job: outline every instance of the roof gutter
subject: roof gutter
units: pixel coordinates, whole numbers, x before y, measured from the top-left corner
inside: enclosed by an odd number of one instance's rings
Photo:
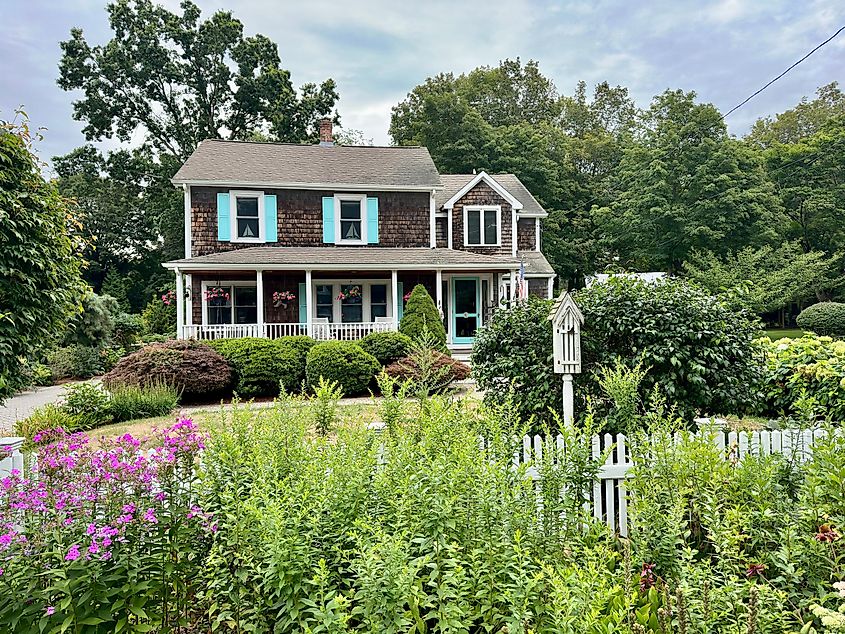
[[[162,267],[170,270],[191,271],[252,271],[300,270],[327,271],[349,270],[360,271],[382,271],[394,269],[404,271],[436,270],[449,271],[492,270],[519,270],[520,266],[519,262],[442,264],[443,265],[406,264],[321,264],[244,264],[204,263],[180,261],[163,262]]]
[[[436,184],[408,186],[386,185],[382,184],[340,183],[285,182],[263,182],[257,181],[253,182],[210,180],[193,180],[172,178],[171,183],[178,188],[184,185],[193,186],[226,187],[243,188],[243,187],[256,188],[285,189],[324,190],[338,190],[371,192],[376,191],[398,191],[429,192],[443,189],[443,184]]]

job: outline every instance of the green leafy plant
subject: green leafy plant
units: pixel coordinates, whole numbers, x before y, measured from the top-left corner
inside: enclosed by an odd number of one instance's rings
[[[120,386],[109,390],[110,394],[108,405],[109,414],[114,422],[120,422],[144,418],[165,416],[171,414],[178,405],[180,396],[179,392],[170,385],[162,382],[156,382],[141,386]]]
[[[813,332],[817,335],[839,337],[845,336],[845,303],[829,302],[820,302],[803,309],[796,319],[796,324],[804,330]]]
[[[433,341],[424,339],[412,342],[409,355],[385,367],[384,372],[390,376],[412,385],[411,390],[425,394],[429,394],[442,391],[453,382],[464,380],[470,376],[469,366],[446,355],[432,347]]]
[[[417,284],[412,290],[405,306],[403,315],[400,322],[399,331],[412,339],[420,339],[426,336],[431,337],[433,347],[447,354],[445,326],[438,309],[425,287],[421,284]]]
[[[47,364],[50,369],[54,381],[71,378],[86,379],[99,374],[103,368],[103,358],[97,348],[80,344],[75,344],[70,346],[57,348],[47,353]]]
[[[613,367],[598,367],[598,384],[607,396],[611,404],[608,410],[605,431],[611,433],[629,433],[640,428],[641,409],[640,386],[647,373],[640,362],[631,369],[617,359]]]
[[[299,388],[305,373],[305,354],[301,353],[305,346],[282,339],[275,340],[260,338],[238,338],[236,339],[222,339],[211,341],[208,345],[221,354],[234,370],[236,381],[235,389],[240,396],[248,397],[257,396],[277,396],[281,390],[289,392]]]
[[[365,336],[359,341],[359,345],[367,352],[371,354],[378,360],[381,365],[388,365],[408,355],[411,349],[412,339],[407,335],[400,332],[374,332]]]
[[[112,332],[112,338],[116,344],[126,349],[137,343],[144,329],[144,324],[140,315],[130,314],[121,312],[114,316],[114,328]]]
[[[27,442],[25,448],[31,449],[33,437],[40,432],[55,429],[62,429],[67,432],[73,432],[82,428],[82,421],[76,416],[71,414],[59,404],[48,404],[35,409],[27,418],[14,422],[14,435],[26,438]]]
[[[141,315],[145,333],[173,336],[176,331],[176,312],[177,308],[175,302],[165,303],[158,296],[153,295]]]
[[[150,344],[122,358],[109,373],[103,376],[103,383],[110,389],[125,385],[141,386],[159,383],[171,384],[186,399],[211,399],[226,393],[233,386],[233,373],[228,363],[219,353],[206,344],[184,340],[172,340],[161,343]]]
[[[315,388],[311,401],[315,428],[320,436],[327,436],[334,428],[336,423],[338,402],[343,396],[342,390],[337,382],[330,382],[321,376],[318,384]]]
[[[62,409],[70,415],[76,418],[78,422],[76,427],[80,429],[90,429],[111,422],[112,416],[110,409],[110,398],[109,393],[96,384],[88,382],[67,385],[64,389],[61,404]]]
[[[335,382],[345,394],[352,396],[366,392],[373,379],[381,367],[376,358],[363,350],[358,344],[350,342],[332,341],[319,343],[311,348],[307,356],[306,375],[308,385],[313,388],[319,385],[321,377],[330,382]]]

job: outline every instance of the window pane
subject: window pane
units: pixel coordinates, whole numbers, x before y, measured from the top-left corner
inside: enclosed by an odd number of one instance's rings
[[[387,304],[387,286],[384,284],[375,284],[370,287],[371,291],[371,304]]]
[[[476,211],[469,211],[467,214],[467,244],[480,244],[481,240],[480,221],[480,212]]]
[[[238,197],[236,203],[236,212],[238,217],[258,217],[258,199],[254,197]]]
[[[375,321],[377,317],[387,317],[387,304],[371,304],[371,321]]]
[[[254,306],[250,307],[235,307],[235,323],[242,324],[253,324],[257,323],[257,308]]]
[[[340,214],[341,219],[354,220],[361,220],[361,205],[360,201],[342,201],[340,203]]]
[[[484,213],[485,222],[484,229],[484,240],[485,244],[497,244],[497,212],[494,210],[486,210]]]
[[[208,320],[210,325],[226,324],[231,323],[231,307],[217,307],[209,306],[208,311]]]
[[[242,218],[238,217],[237,224],[238,237],[243,238],[255,238],[259,237],[259,222],[257,218]]]
[[[363,315],[362,310],[363,307],[359,304],[349,304],[343,303],[341,307],[342,318],[342,322],[352,322],[359,323],[363,321],[362,316]]]
[[[353,221],[341,220],[341,240],[361,240],[361,221]]]
[[[331,305],[332,301],[332,295],[333,291],[331,285],[317,285],[316,290],[316,304],[327,304]]]
[[[249,306],[253,307],[257,306],[257,291],[256,287],[235,287],[235,307],[245,307]]]
[[[318,304],[316,307],[316,314],[317,318],[326,318],[329,322],[333,322],[333,308],[331,304],[327,305],[324,304],[320,305]]]

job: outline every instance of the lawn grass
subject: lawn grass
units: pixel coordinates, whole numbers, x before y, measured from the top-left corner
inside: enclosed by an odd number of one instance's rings
[[[788,338],[797,339],[803,337],[804,331],[798,328],[794,328],[790,329],[767,329],[764,334],[774,341],[781,338]]]

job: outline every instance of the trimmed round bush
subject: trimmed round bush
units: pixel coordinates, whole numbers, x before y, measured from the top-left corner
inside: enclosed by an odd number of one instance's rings
[[[309,386],[313,387],[319,384],[320,377],[339,384],[344,394],[348,396],[364,393],[381,367],[377,359],[372,355],[368,353],[357,343],[337,341],[317,343],[309,352],[307,356],[306,371],[307,382]]]
[[[304,355],[295,346],[280,339],[276,340],[261,338],[236,338],[211,341],[207,344],[218,351],[234,370],[236,382],[235,390],[241,396],[247,397],[260,396],[278,396],[281,388],[288,392],[299,388],[304,370]]]
[[[801,311],[796,320],[796,324],[803,330],[810,331],[822,336],[832,336],[836,337],[845,336],[845,303],[829,302],[820,302]]]
[[[359,341],[359,345],[367,352],[373,355],[380,363],[385,366],[405,357],[409,354],[413,342],[410,337],[400,332],[372,332]]]
[[[230,366],[220,353],[203,343],[183,340],[171,340],[166,342],[150,344],[133,353],[122,358],[109,373],[103,377],[103,382],[108,388],[126,385],[135,385],[144,386],[165,383],[173,386],[182,393],[184,400],[204,399],[224,393],[232,387],[233,373]]]
[[[300,356],[300,369],[297,381],[298,386],[305,380],[305,371],[307,355],[310,350],[318,342],[310,337],[303,334],[298,336],[289,336],[281,337],[278,341],[282,342],[297,352]]]
[[[434,347],[443,352],[447,352],[445,327],[439,311],[425,287],[421,284],[417,284],[412,291],[405,307],[399,328],[400,332],[415,340],[421,341],[427,335]]]

